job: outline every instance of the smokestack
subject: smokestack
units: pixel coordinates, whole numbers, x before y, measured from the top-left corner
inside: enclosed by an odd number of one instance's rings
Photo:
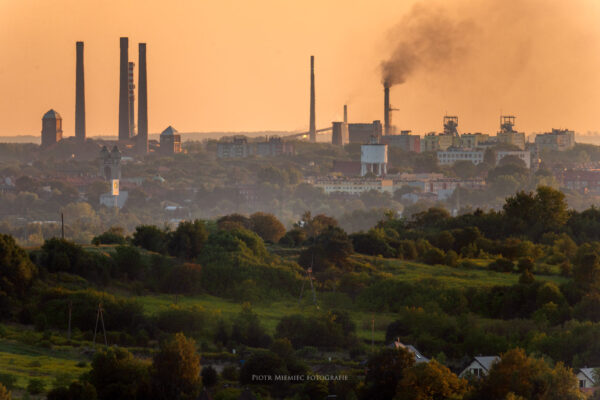
[[[148,124],[147,101],[147,84],[146,61],[146,43],[139,43],[138,72],[138,144],[143,154],[146,154],[148,149]]]
[[[134,78],[134,74],[135,62],[128,62],[128,102],[129,124],[129,129],[130,137],[133,137],[135,134],[135,120],[134,115],[135,99],[135,95],[134,88],[135,90]]]
[[[390,123],[391,125],[390,116],[391,109],[390,104],[390,88],[389,84],[385,83],[384,86],[384,135],[389,135],[390,133]]]
[[[86,135],[85,106],[84,72],[84,43],[80,41],[76,43],[76,90],[75,131],[75,135],[78,140],[85,141]]]
[[[119,116],[118,139],[121,140],[127,140],[130,138],[129,113],[129,101],[128,97],[129,93],[128,84],[128,37],[120,37],[120,76],[119,99]]]
[[[315,89],[314,66],[314,56],[311,56],[311,74],[310,76],[311,80],[310,103],[310,117],[309,136],[310,142],[316,142],[316,133],[315,110]]]
[[[344,105],[344,108],[343,121],[346,125],[348,122],[347,105]]]

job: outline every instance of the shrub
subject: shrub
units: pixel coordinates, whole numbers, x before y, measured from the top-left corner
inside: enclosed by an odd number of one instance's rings
[[[35,379],[30,379],[27,388],[28,393],[35,395],[43,393],[45,389],[45,385],[43,381],[41,379],[33,378]]]
[[[488,265],[488,269],[499,272],[513,272],[514,268],[514,263],[511,261],[505,258],[498,258],[493,262]]]
[[[429,249],[428,249],[422,257],[422,261],[427,264],[432,265],[440,264],[444,264],[445,260],[445,255],[443,251],[437,248],[433,247]]]
[[[110,229],[100,235],[96,236],[92,239],[92,244],[97,246],[101,244],[114,244],[123,245],[127,243],[124,233],[123,229],[119,227],[111,227]]]

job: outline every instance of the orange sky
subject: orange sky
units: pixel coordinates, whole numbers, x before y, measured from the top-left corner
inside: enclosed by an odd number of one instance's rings
[[[155,134],[171,124],[181,132],[216,131],[292,130],[308,128],[309,56],[316,55],[317,128],[341,119],[343,103],[348,103],[350,123],[382,119],[381,62],[389,57],[396,41],[405,36],[406,15],[410,15],[414,0],[252,0],[175,0],[171,2],[144,0],[0,0],[0,135],[40,134],[42,115],[52,107],[62,115],[65,136],[74,134],[75,64],[75,41],[85,41],[87,135],[114,134],[117,129],[119,36],[130,37],[130,60],[137,61],[137,42],[148,43],[149,131]],[[436,59],[415,70],[405,84],[392,87],[392,104],[401,110],[393,115],[395,125],[421,133],[440,129],[443,113],[459,115],[461,131],[496,132],[500,112],[517,114],[517,128],[529,133],[565,126],[583,133],[600,130],[600,23],[600,6],[598,0],[444,0],[442,9],[458,21],[470,23],[470,36],[460,39],[466,50],[450,60]],[[436,1],[426,0],[427,8]]]

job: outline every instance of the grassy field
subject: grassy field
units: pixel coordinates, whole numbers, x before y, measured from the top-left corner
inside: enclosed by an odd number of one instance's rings
[[[40,379],[44,384],[46,390],[51,389],[55,381],[68,382],[76,379],[83,373],[89,371],[89,358],[80,351],[76,349],[66,347],[57,349],[52,349],[20,343],[12,340],[0,339],[0,374],[11,374],[16,380],[16,387],[25,389],[31,379]]]

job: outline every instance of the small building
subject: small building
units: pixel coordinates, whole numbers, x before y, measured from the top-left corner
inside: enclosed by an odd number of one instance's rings
[[[181,151],[181,136],[176,129],[169,125],[160,135],[160,153],[164,155],[168,155],[182,152]]]
[[[582,192],[600,193],[600,169],[573,169],[562,172],[561,180],[564,187],[568,189],[581,191]]]
[[[381,143],[386,144],[390,147],[396,147],[400,148],[404,151],[410,152],[408,151],[419,153],[421,150],[421,139],[419,135],[410,135],[411,131],[403,131],[398,135],[386,135],[381,137]]]
[[[414,346],[410,345],[406,345],[404,344],[397,338],[392,344],[390,347],[398,349],[401,348],[405,349],[412,353],[415,357],[415,361],[417,364],[422,363],[428,363],[430,360],[419,352]]]
[[[594,388],[599,385],[598,378],[599,378],[597,373],[600,369],[600,368],[580,368],[576,375],[578,381],[578,385],[581,390],[589,389]]]
[[[343,146],[349,143],[348,123],[343,122],[332,122],[332,144],[338,146]]]
[[[333,160],[333,168],[332,172],[335,173],[341,174],[345,176],[359,176],[361,172],[361,162],[359,161]]]
[[[387,175],[387,145],[385,144],[378,143],[378,138],[372,136],[370,142],[371,143],[361,145],[361,176],[364,176],[369,173],[375,174],[377,176]]]
[[[460,138],[452,135],[444,134],[437,134],[433,132],[425,135],[422,141],[421,146],[421,152],[434,151],[444,151],[451,147],[456,146],[460,146]]]
[[[536,135],[535,139],[535,143],[539,152],[546,150],[563,151],[573,148],[575,144],[575,135],[574,131],[566,129],[551,129],[553,131]]]
[[[370,141],[371,137],[375,136],[378,140],[382,135],[382,123],[378,120],[376,120],[371,123],[352,123],[348,124],[348,133],[349,143],[366,143]]]
[[[41,146],[44,149],[49,147],[53,145],[62,140],[62,118],[59,113],[52,109],[45,113],[42,119]]]
[[[499,361],[500,361],[500,357],[496,356],[476,356],[471,362],[459,375],[460,378],[470,377],[481,378],[488,375],[493,365]]]
[[[491,139],[489,135],[481,133],[465,133],[460,136],[460,148],[473,149],[479,147],[479,145],[490,141]]]

